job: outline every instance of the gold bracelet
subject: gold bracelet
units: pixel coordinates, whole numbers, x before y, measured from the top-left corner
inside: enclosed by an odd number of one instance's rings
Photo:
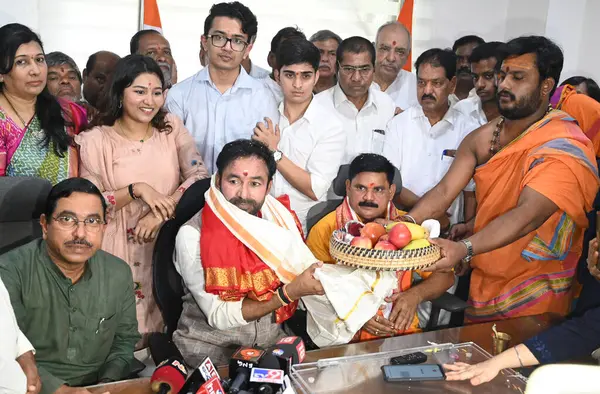
[[[292,299],[287,292],[286,289],[287,284],[283,286],[282,289],[283,292],[286,297],[290,302],[294,302],[295,300]]]
[[[289,304],[285,303],[285,302],[281,297],[278,292],[276,292],[274,293],[278,296],[277,297],[280,301],[282,305],[282,306],[286,306]]]

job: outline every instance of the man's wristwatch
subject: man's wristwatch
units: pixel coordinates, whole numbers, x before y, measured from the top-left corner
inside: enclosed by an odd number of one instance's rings
[[[282,159],[283,155],[281,151],[279,150],[277,150],[273,152],[273,157],[276,163],[280,161]]]
[[[467,249],[467,254],[462,260],[462,262],[466,263],[470,263],[471,259],[472,261],[473,253],[473,247],[471,241],[467,239],[462,239],[464,240],[459,241],[464,244]]]

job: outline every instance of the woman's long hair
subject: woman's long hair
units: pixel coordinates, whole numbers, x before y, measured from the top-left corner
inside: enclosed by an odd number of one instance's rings
[[[44,132],[43,146],[47,146],[52,142],[54,151],[59,157],[63,157],[72,142],[72,138],[67,134],[61,106],[56,98],[50,94],[46,85],[41,93],[37,96],[35,107],[35,112],[42,128]],[[12,70],[17,50],[20,46],[31,42],[35,42],[39,44],[43,52],[43,45],[41,39],[30,29],[26,26],[16,23],[0,26],[0,74],[7,74]],[[5,90],[4,84],[0,82],[0,92]]]
[[[162,71],[158,65],[152,58],[137,54],[125,56],[117,62],[107,95],[105,98],[103,108],[100,108],[100,113],[94,122],[93,126],[113,126],[117,120],[123,116],[123,107],[122,102],[125,89],[133,84],[134,80],[141,74],[148,73],[156,75],[161,80],[161,86],[164,86],[164,78]],[[166,119],[167,112],[161,107],[158,112],[150,122],[152,126],[161,132],[172,132],[172,127],[168,123]]]

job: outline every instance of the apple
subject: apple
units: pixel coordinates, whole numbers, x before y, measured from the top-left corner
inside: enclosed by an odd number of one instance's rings
[[[384,240],[380,240],[374,247],[374,249],[385,250],[397,250],[397,249],[391,242]]]
[[[389,241],[389,234],[385,234],[379,238],[379,241]]]
[[[358,236],[362,235],[360,233],[362,229],[364,226],[364,224],[360,222],[352,220],[353,221],[348,221],[345,226],[346,232],[352,235],[353,236]]]
[[[354,237],[351,242],[350,245],[354,246],[368,249],[372,249],[373,245],[371,239],[366,237],[360,236],[356,237]]]
[[[402,223],[399,223],[392,228],[388,234],[390,242],[399,249],[403,248],[411,242],[412,236],[410,231],[407,226]]]
[[[380,237],[386,234],[385,227],[380,224],[373,222],[371,222],[364,225],[364,226],[360,231],[360,236],[367,237],[371,240],[372,244],[376,244]]]

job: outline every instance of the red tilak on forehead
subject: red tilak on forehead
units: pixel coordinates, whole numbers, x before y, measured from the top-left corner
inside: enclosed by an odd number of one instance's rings
[[[370,189],[371,188],[375,185],[373,182],[369,184]]]
[[[243,175],[246,176],[248,176],[248,171],[243,171]]]
[[[395,41],[393,41],[393,45],[395,46],[397,42]]]

